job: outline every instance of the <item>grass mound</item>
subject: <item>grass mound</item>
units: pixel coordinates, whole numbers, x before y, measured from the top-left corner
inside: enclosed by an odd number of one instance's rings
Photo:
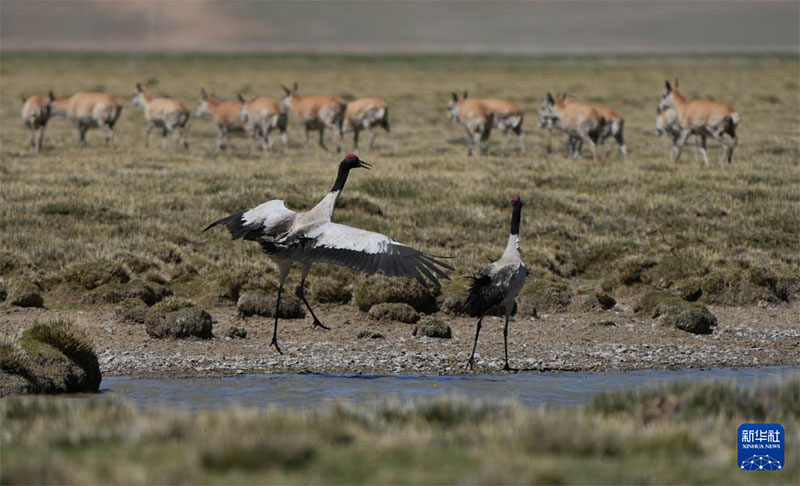
[[[425,288],[415,280],[396,278],[389,278],[377,275],[365,278],[358,284],[354,293],[354,302],[361,311],[368,312],[373,305],[384,303],[404,303],[409,305],[419,312],[432,313],[438,310],[437,296],[440,294],[441,290],[435,287]]]
[[[772,268],[766,267],[752,267],[750,268],[725,268],[713,272],[704,277],[701,282],[702,298],[705,302],[717,304],[733,305],[754,304],[762,301],[771,302],[791,301],[800,295],[800,273],[796,274],[776,271]]]
[[[420,318],[419,314],[410,305],[402,303],[382,303],[374,305],[370,308],[369,313],[370,318],[377,321],[386,320],[392,320],[412,324],[417,322]]]
[[[98,359],[91,343],[86,334],[69,321],[57,319],[37,323],[23,332],[17,344],[4,339],[0,343],[0,390],[3,394],[96,392],[99,388],[101,377]]]
[[[41,291],[38,286],[26,280],[18,279],[12,282],[8,292],[7,300],[9,304],[20,307],[43,307],[44,301]]]
[[[108,283],[94,289],[82,297],[82,302],[89,303],[118,303],[128,299],[137,299],[149,306],[153,305],[172,295],[172,291],[165,287],[155,283],[138,280],[132,280],[125,283]]]
[[[24,332],[20,340],[26,349],[35,342],[51,346],[56,349],[77,365],[86,373],[88,386],[91,391],[98,391],[101,377],[97,356],[92,344],[85,332],[76,327],[72,322],[60,319],[55,319],[42,322],[38,322]]]
[[[688,302],[676,295],[665,291],[648,292],[641,297],[635,308],[637,312],[647,314],[654,318],[662,317],[663,324],[696,334],[709,334],[717,324],[716,317],[704,306],[696,303]]]
[[[149,309],[146,314],[144,324],[151,324],[162,318],[171,312],[174,312],[183,308],[187,308],[195,306],[193,302],[189,300],[177,297],[169,297],[156,304]]]
[[[329,303],[346,304],[350,302],[353,295],[350,283],[345,279],[341,278],[319,277],[312,283],[313,294],[316,301],[322,303]]]
[[[214,336],[212,332],[213,322],[212,317],[204,310],[198,307],[191,301],[175,297],[170,297],[151,307],[144,316],[145,330],[149,336],[160,339],[167,338],[179,339],[190,338],[210,339]]]
[[[18,343],[6,336],[0,336],[0,371],[16,374],[21,374],[25,369],[26,362],[24,353],[18,344]]]
[[[270,294],[260,291],[247,291],[242,294],[237,303],[237,310],[242,317],[248,317],[256,315],[264,317],[275,317],[276,311],[276,294]],[[304,318],[306,314],[302,304],[298,298],[288,292],[282,292],[279,313],[279,317],[285,319],[299,319]]]
[[[101,260],[92,261],[76,264],[69,268],[64,272],[63,279],[65,282],[88,289],[94,289],[102,285],[112,283],[126,283],[131,279],[122,265],[108,260]]]
[[[121,301],[115,311],[116,315],[124,321],[136,323],[144,324],[147,313],[149,309],[145,303],[139,299],[135,298],[128,298]]]
[[[539,312],[563,312],[569,309],[571,303],[574,297],[574,293],[566,283],[545,279],[530,279],[523,288],[521,300],[532,315]]]

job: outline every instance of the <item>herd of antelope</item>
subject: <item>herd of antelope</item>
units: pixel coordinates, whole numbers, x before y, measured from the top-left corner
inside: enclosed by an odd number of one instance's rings
[[[290,88],[282,86],[284,94],[280,100],[268,97],[246,98],[239,93],[237,100],[221,100],[203,90],[194,116],[209,118],[217,125],[216,152],[220,151],[230,144],[231,133],[244,133],[267,154],[273,147],[273,131],[279,131],[283,150],[288,148],[287,124],[289,111],[304,129],[306,148],[309,143],[309,131],[318,131],[318,144],[326,151],[325,134],[326,128],[336,136],[337,152],[342,150],[344,134],[352,131],[354,151],[358,152],[360,131],[366,131],[370,138],[368,148],[372,149],[376,135],[373,128],[383,128],[396,151],[396,143],[390,128],[388,104],[378,98],[363,98],[348,102],[335,95],[300,96],[297,82]],[[671,136],[670,156],[677,162],[689,137],[695,135],[697,151],[707,166],[706,141],[709,136],[723,147],[722,161],[731,162],[734,149],[738,141],[736,130],[741,118],[732,106],[715,101],[686,98],[678,89],[678,84],[666,81],[666,90],[658,106],[655,122],[656,133]],[[547,153],[551,151],[551,132],[560,131],[567,135],[567,157],[580,158],[584,143],[588,146],[594,161],[598,160],[598,149],[613,137],[623,158],[627,156],[624,134],[625,121],[617,111],[605,106],[582,102],[567,94],[553,95],[548,92],[539,109],[539,126],[547,130]],[[114,128],[123,107],[109,94],[101,92],[79,92],[67,97],[56,97],[52,91],[46,96],[23,97],[22,119],[29,132],[29,146],[37,152],[41,149],[46,125],[52,114],[69,119],[77,127],[80,145],[85,147],[88,128],[102,128],[107,144],[113,145]],[[453,91],[447,118],[464,126],[468,135],[468,155],[489,153],[487,145],[492,129],[503,132],[503,151],[507,149],[511,133],[517,136],[520,151],[526,151],[522,128],[524,113],[520,107],[506,100],[469,98],[465,90],[461,95]],[[175,143],[188,149],[188,133],[192,114],[185,104],[176,98],[151,96],[145,87],[137,82],[131,104],[143,109],[146,129],[145,146],[149,146],[150,132],[155,128],[162,133],[162,148],[166,148],[168,135],[173,134]]]

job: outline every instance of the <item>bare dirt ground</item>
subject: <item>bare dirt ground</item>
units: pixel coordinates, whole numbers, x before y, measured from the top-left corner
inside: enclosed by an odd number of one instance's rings
[[[0,311],[0,333],[20,333],[34,318],[67,317],[86,327],[95,344],[104,376],[213,376],[249,373],[439,374],[463,373],[475,330],[474,320],[440,313],[435,316],[450,325],[453,333],[452,340],[411,336],[414,325],[395,322],[377,322],[351,308],[318,305],[321,318],[333,329],[329,332],[311,329],[311,319],[282,320],[278,336],[285,355],[280,355],[270,346],[272,319],[260,317],[240,318],[233,307],[208,309],[215,319],[213,340],[164,340],[149,338],[142,324],[128,324],[115,316],[112,306],[91,311],[8,308]],[[695,335],[660,325],[658,320],[636,315],[625,304],[618,304],[613,310],[593,313],[541,315],[539,319],[519,318],[512,323],[509,334],[509,352],[512,367],[526,371],[593,371],[662,368],[783,365],[800,365],[800,305],[738,308],[711,307],[718,320],[718,326],[712,335]],[[484,321],[476,357],[475,373],[502,373],[503,361],[502,317],[487,317]],[[248,339],[226,339],[223,334],[231,326],[245,327]],[[365,330],[382,334],[383,338],[357,338]]]

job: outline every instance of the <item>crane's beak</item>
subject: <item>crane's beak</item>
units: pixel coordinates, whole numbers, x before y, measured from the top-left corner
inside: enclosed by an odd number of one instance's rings
[[[371,171],[372,165],[362,160],[359,160],[359,167],[364,168]]]

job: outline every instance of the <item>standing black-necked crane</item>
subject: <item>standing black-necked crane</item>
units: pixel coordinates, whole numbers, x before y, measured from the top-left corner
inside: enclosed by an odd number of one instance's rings
[[[440,283],[436,277],[449,279],[444,270],[453,271],[452,267],[427,254],[395,241],[384,235],[332,222],[335,206],[351,170],[359,167],[369,169],[370,165],[352,154],[344,158],[339,165],[338,174],[332,189],[316,206],[305,212],[296,212],[287,208],[282,200],[271,200],[247,211],[234,214],[211,223],[204,231],[223,223],[231,233],[232,238],[258,241],[266,254],[277,264],[279,271],[279,283],[276,300],[274,331],[271,343],[282,354],[277,341],[278,311],[284,283],[294,262],[301,262],[301,280],[295,294],[303,301],[313,317],[314,325],[327,330],[314,313],[304,295],[304,283],[313,263],[332,263],[370,274],[380,272],[387,276],[396,276],[416,279],[426,287],[428,281],[438,287]]]
[[[527,270],[521,257],[519,249],[519,231],[521,215],[522,202],[519,195],[514,195],[512,201],[512,214],[511,229],[506,248],[501,258],[482,269],[479,273],[472,277],[473,281],[466,301],[463,307],[464,312],[473,317],[478,317],[474,344],[466,369],[474,368],[474,356],[483,319],[487,312],[498,305],[504,305],[505,311],[504,341],[505,351],[505,363],[504,370],[511,371],[508,360],[508,333],[509,317],[512,311],[516,297],[524,285],[527,274]]]

